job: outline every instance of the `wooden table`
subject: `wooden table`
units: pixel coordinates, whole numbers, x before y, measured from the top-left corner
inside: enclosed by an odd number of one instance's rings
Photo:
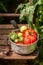
[[[8,53],[6,52],[9,51],[10,47],[10,43],[8,39],[8,34],[9,36],[10,32],[14,30],[14,28],[10,23],[9,25],[7,24],[3,25],[5,24],[1,25],[0,26],[0,59],[10,59],[8,60],[15,59],[24,59],[33,60],[37,58],[39,54],[38,48],[37,50],[36,50],[31,54],[25,56],[17,54],[16,53],[11,51]],[[20,23],[19,26],[21,26]]]

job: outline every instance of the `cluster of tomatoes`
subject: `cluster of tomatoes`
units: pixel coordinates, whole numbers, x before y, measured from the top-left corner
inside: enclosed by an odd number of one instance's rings
[[[37,34],[36,33],[33,29],[26,27],[28,26],[21,26],[20,29],[19,33],[18,31],[14,32],[13,31],[10,35],[11,40],[16,43],[19,44],[27,44],[25,45],[29,44],[33,44],[37,39]]]
[[[37,36],[36,32],[32,29],[29,28],[27,29],[22,32],[19,33],[21,33],[23,38],[22,41],[18,41],[17,44],[27,44],[25,45],[30,44],[31,44],[35,42],[37,38]]]

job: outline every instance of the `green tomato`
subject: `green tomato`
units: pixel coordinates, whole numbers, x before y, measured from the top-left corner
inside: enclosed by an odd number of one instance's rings
[[[16,39],[17,38],[17,34],[15,32],[11,32],[10,35],[9,35],[12,40]]]
[[[20,38],[19,36],[19,41],[23,41],[23,36],[21,36]]]
[[[27,26],[24,25],[20,27],[20,31],[22,32],[27,29]]]
[[[18,37],[21,37],[22,35],[23,34],[19,32],[18,35]]]
[[[10,38],[13,40],[14,40],[14,36],[13,34]]]
[[[15,39],[14,41],[16,44],[19,40],[20,39]]]

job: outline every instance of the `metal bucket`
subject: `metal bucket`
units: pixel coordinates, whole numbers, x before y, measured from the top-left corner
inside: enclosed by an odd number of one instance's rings
[[[22,44],[18,44],[14,43],[11,39],[9,39],[11,44],[11,47],[12,51],[13,51],[19,54],[29,54],[33,52],[34,52],[37,47],[37,43],[39,39],[39,35],[37,33],[37,39],[34,43],[26,45]]]

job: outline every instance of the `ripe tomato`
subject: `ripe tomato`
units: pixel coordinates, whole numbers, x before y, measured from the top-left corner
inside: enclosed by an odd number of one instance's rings
[[[31,35],[35,37],[33,38],[37,38],[37,34],[35,32]]]
[[[37,34],[36,33],[33,29],[29,29],[29,34],[33,36],[35,37],[33,38],[37,38]]]
[[[24,43],[25,44],[30,44],[36,41],[37,36],[35,31],[31,29],[27,29],[25,32]]]
[[[17,44],[22,44],[22,42],[20,41],[18,41]]]
[[[26,31],[22,32],[22,36],[24,37],[25,36],[25,32]]]
[[[33,29],[29,28],[29,30],[28,28],[29,32],[34,33],[35,31]]]
[[[28,28],[25,32],[25,35],[26,37],[29,36],[29,32]]]
[[[31,39],[31,43],[35,42],[36,40],[36,38],[35,37],[31,35],[29,38]]]
[[[31,44],[31,39],[27,37],[24,37],[24,44]]]

